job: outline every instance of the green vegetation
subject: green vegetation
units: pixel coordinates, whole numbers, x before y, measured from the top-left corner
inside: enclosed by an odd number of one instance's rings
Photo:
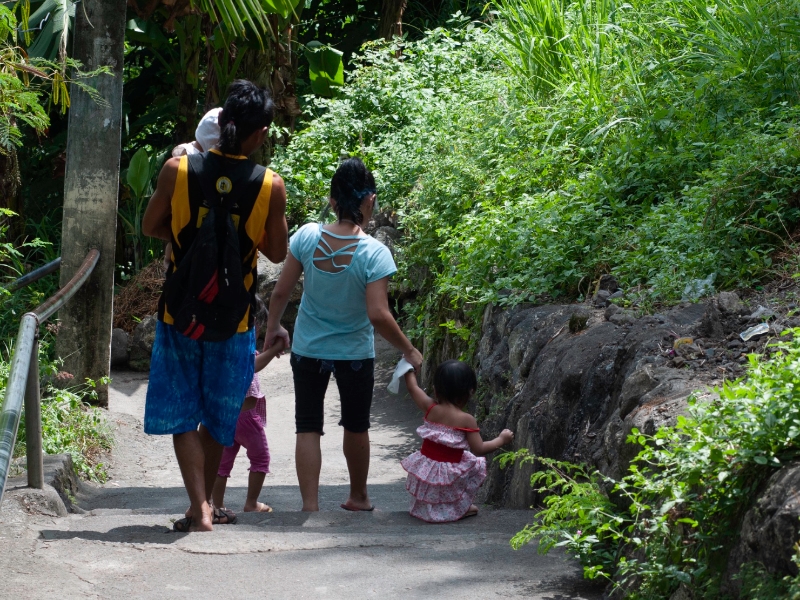
[[[26,53],[19,43],[31,44],[31,35],[27,33],[19,40],[16,8],[21,16],[22,29],[27,31],[30,4],[26,1],[0,5],[0,195],[0,266],[5,284],[57,256],[49,228],[42,237],[36,236],[38,227],[32,223],[33,236],[19,235],[18,216],[10,207],[19,208],[16,193],[19,176],[17,152],[24,142],[24,126],[29,127],[39,135],[44,134],[50,123],[48,109],[63,114],[70,105],[68,85],[73,82],[97,100],[96,92],[86,83],[89,78],[103,75],[108,69],[82,73],[80,63],[70,59],[62,52],[57,61]],[[103,480],[106,472],[99,459],[101,450],[110,449],[111,437],[98,411],[84,403],[83,398],[92,399],[82,385],[70,392],[47,385],[42,391],[43,447],[47,454],[70,453],[79,472],[88,479]],[[57,276],[51,275],[32,285],[12,293],[0,287],[4,309],[0,315],[0,338],[6,346],[0,354],[0,395],[4,395],[9,372],[14,340],[21,316],[57,291]],[[50,355],[48,333],[44,331],[40,352],[41,375],[52,377],[57,374],[57,364]],[[14,456],[24,455],[25,426],[23,421],[20,426]]]
[[[800,405],[796,402],[800,378],[800,330],[793,330],[794,340],[775,344],[779,350],[770,361],[751,354],[748,380],[724,384],[715,400],[691,398],[688,417],[679,416],[676,427],[664,427],[651,437],[634,430],[628,441],[642,447],[622,481],[615,481],[580,466],[528,455],[524,451],[500,456],[503,466],[517,460],[537,463],[545,468],[532,476],[532,485],[542,492],[551,492],[537,521],[518,533],[511,542],[516,548],[538,538],[540,553],[561,546],[582,562],[587,578],[603,577],[626,589],[630,599],[666,598],[683,583],[689,585],[698,598],[719,598],[720,578],[727,565],[727,552],[735,538],[738,524],[761,484],[777,469],[800,457]],[[800,590],[800,580],[773,581],[752,565],[743,575],[751,598],[794,597],[786,590]],[[783,595],[769,596],[769,590],[780,589]]]
[[[781,247],[800,217],[800,139],[797,128],[798,56],[799,48],[797,2],[716,2],[714,10],[692,0],[625,3],[498,0],[490,27],[456,21],[404,46],[398,61],[394,45],[368,45],[337,99],[316,99],[307,110],[314,118],[272,162],[287,181],[294,221],[317,217],[330,175],[341,154],[359,154],[377,173],[381,202],[397,209],[404,235],[400,270],[419,292],[414,315],[435,330],[447,308],[581,296],[596,277],[610,271],[641,302],[678,300],[687,282],[714,274],[718,288],[750,284],[770,274],[772,252]]]
[[[101,453],[111,449],[112,435],[99,410],[86,402],[95,399],[94,381],[62,390],[49,383],[42,387],[42,409],[43,451],[48,454],[69,453],[79,473],[90,480],[103,481],[106,475],[105,467],[101,461]],[[5,342],[5,347],[0,353],[0,398],[4,395],[9,374],[13,345],[21,315],[39,304],[57,290],[57,275],[50,275],[35,284],[12,293],[0,287],[4,309],[0,314],[0,335]],[[11,281],[24,272],[31,260],[51,252],[51,245],[38,239],[15,245],[5,240],[9,224],[15,215],[7,209],[0,209],[0,260],[6,281]],[[40,377],[51,382],[59,379],[58,362],[53,359],[50,347],[51,337],[48,329],[42,329],[39,354]],[[23,418],[20,424],[14,453],[15,457],[25,455],[25,424]]]
[[[113,437],[104,416],[99,409],[90,405],[87,401],[96,400],[95,382],[88,383],[64,389],[48,384],[42,389],[42,422],[43,450],[45,454],[70,454],[78,474],[93,481],[104,482],[107,476],[106,466],[102,461],[102,454],[111,450],[113,443]],[[42,374],[52,380],[58,378],[57,364],[46,359],[46,348],[40,352]],[[26,435],[24,417],[20,423],[13,457],[25,456],[25,445]],[[8,357],[1,357],[0,362],[0,372],[2,379],[2,385],[0,389],[4,391],[9,369]]]
[[[779,264],[772,262],[776,252],[790,248],[800,217],[800,4],[795,0],[663,0],[616,3],[605,0],[494,0],[481,24],[458,18],[409,44],[365,44],[337,98],[313,100],[306,106],[308,125],[276,153],[272,166],[286,179],[293,222],[319,218],[330,177],[341,155],[360,155],[377,174],[380,201],[396,210],[404,237],[398,250],[401,284],[416,294],[407,308],[414,333],[434,341],[446,330],[474,345],[484,305],[583,298],[599,275],[612,272],[626,290],[626,300],[642,307],[679,300],[690,281],[711,278],[718,289],[751,285],[771,277],[798,276],[797,252]],[[641,452],[622,481],[611,481],[586,467],[523,454],[503,458],[535,462],[540,468],[531,481],[540,492],[550,492],[538,520],[513,538],[516,547],[536,538],[542,551],[563,546],[583,563],[587,577],[613,580],[638,598],[666,598],[684,582],[700,597],[716,598],[731,537],[757,486],[777,467],[796,457],[800,418],[795,397],[800,369],[800,341],[787,342],[771,362],[752,357],[748,381],[725,384],[717,401],[692,400],[690,415],[653,436],[632,435]],[[800,583],[750,577],[751,598],[769,598],[769,585],[789,595]]]
[[[50,87],[49,100],[63,115],[70,104],[68,85],[72,83],[99,101],[95,91],[85,80],[106,73],[108,69],[100,69],[90,72],[82,72],[80,63],[62,55],[57,62],[36,55],[30,56],[18,45],[18,20],[13,10],[0,3],[0,153],[7,154],[15,147],[23,145],[23,134],[19,125],[26,125],[39,134],[43,133],[49,125],[49,117],[40,99],[46,87]],[[27,30],[29,2],[14,2],[14,9],[18,5],[23,16],[21,26]],[[24,34],[25,39],[30,43],[30,34]]]

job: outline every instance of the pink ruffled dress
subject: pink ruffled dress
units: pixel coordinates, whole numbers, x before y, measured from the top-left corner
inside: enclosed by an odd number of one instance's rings
[[[408,473],[406,488],[411,495],[410,504],[410,514],[424,521],[434,523],[457,521],[466,514],[486,476],[486,459],[470,453],[466,433],[479,430],[456,428],[426,420],[430,409],[425,416],[425,422],[416,430],[423,440],[423,448],[406,458],[400,463]]]

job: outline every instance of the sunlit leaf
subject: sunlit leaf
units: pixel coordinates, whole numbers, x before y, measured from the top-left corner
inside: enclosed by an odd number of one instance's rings
[[[269,12],[276,14],[278,14],[284,18],[287,18],[296,11],[300,0],[262,0],[264,8]]]
[[[150,159],[147,152],[144,148],[140,148],[133,156],[130,162],[127,174],[127,182],[136,197],[141,198],[144,194],[146,188],[150,178]]]
[[[313,41],[308,44],[305,50],[305,55],[309,63],[309,76],[312,89],[315,94],[328,97],[333,96],[335,90],[344,84],[344,75],[343,52],[324,45],[317,41]]]

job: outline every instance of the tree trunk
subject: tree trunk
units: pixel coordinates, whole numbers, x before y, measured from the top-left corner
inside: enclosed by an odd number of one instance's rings
[[[301,114],[295,86],[297,71],[297,54],[292,51],[292,23],[288,22],[283,30],[279,31],[278,15],[271,15],[269,19],[275,35],[270,37],[265,51],[250,49],[242,60],[239,71],[239,77],[250,80],[262,87],[266,87],[271,93],[275,107],[275,125],[293,132],[296,118]],[[288,135],[280,138],[273,136],[251,157],[260,164],[268,164],[276,145],[284,145],[288,143]]]
[[[73,57],[92,68],[108,66],[112,74],[99,76],[88,82],[104,102],[98,103],[77,85],[72,84],[68,131],[62,235],[62,260],[59,284],[65,285],[77,271],[89,250],[96,247],[100,252],[99,261],[91,275],[83,286],[58,313],[62,326],[57,339],[57,355],[64,359],[64,369],[73,374],[76,382],[84,383],[87,377],[97,382],[97,400],[102,405],[108,405],[108,386],[98,380],[109,375],[110,364],[118,193],[119,189],[125,20],[125,0],[83,2],[76,12]]]
[[[407,5],[407,0],[382,0],[381,15],[379,30],[379,37],[390,41],[394,36],[402,37],[402,17]]]
[[[274,65],[272,74],[271,89],[276,109],[275,122],[277,126],[287,129],[290,133],[294,131],[295,121],[301,112],[296,94],[297,56],[292,47],[293,41],[292,35],[293,31],[292,22],[287,22],[285,27],[278,37],[279,41],[274,51]],[[274,31],[278,29],[278,16],[273,16]],[[285,144],[289,142],[287,135],[287,139],[277,140],[277,143]]]
[[[185,143],[194,140],[194,134],[197,124],[197,106],[199,98],[199,62],[201,51],[205,48],[200,44],[192,43],[195,31],[201,27],[201,16],[192,14],[185,17],[183,23],[186,29],[186,42],[182,51],[186,54],[186,59],[179,74],[177,84],[177,95],[178,103],[176,111],[177,121],[174,136],[175,144]]]
[[[269,39],[265,50],[247,49],[242,51],[246,52],[240,65],[238,77],[244,79],[251,81],[260,87],[269,89],[271,92],[271,84],[272,62],[271,58],[274,48],[274,41]],[[259,164],[265,165],[269,162],[271,155],[271,141],[269,140],[250,157]]]

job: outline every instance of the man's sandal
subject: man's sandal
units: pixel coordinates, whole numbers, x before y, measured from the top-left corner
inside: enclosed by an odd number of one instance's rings
[[[174,532],[186,533],[190,532],[190,529],[193,523],[193,517],[185,517],[175,521],[172,528]]]
[[[235,524],[237,522],[238,518],[235,513],[224,508],[213,507],[212,518],[212,524],[215,525]]]

